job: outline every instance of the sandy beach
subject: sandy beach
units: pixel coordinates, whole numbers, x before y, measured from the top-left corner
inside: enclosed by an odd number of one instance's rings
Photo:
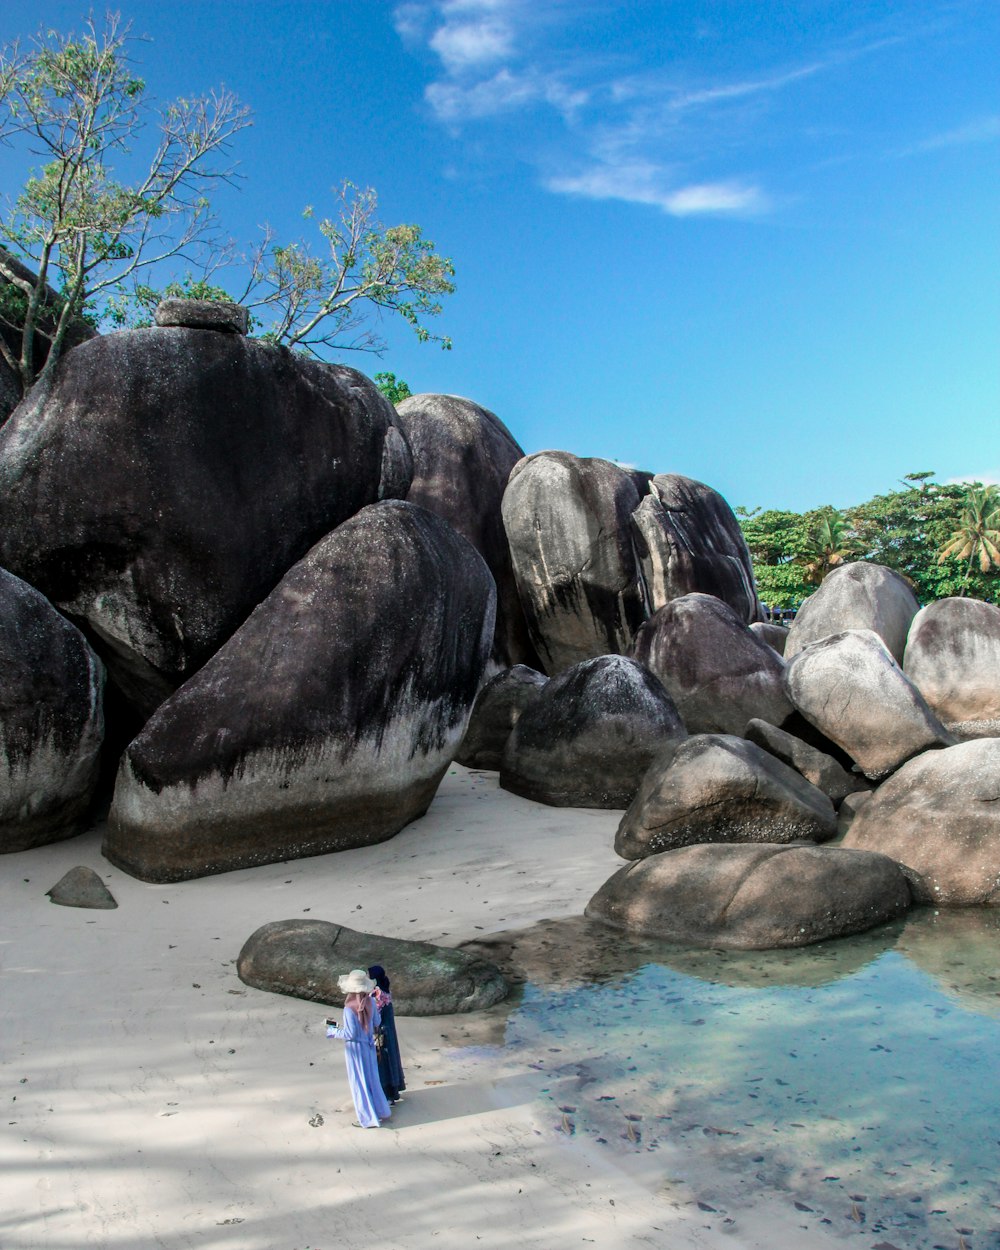
[[[495,775],[455,767],[448,774],[428,814],[384,845],[168,885],[144,884],[111,867],[100,855],[101,829],[46,847],[6,856],[0,885],[4,1119],[0,1141],[0,1247],[5,1250],[44,1248],[306,1250],[501,1247],[741,1247],[753,1250],[871,1244],[859,1229],[834,1233],[777,1193],[723,1192],[707,1161],[667,1139],[656,1155],[598,1150],[551,1121],[535,1098],[543,1076],[525,1064],[484,1062],[482,1042],[500,1042],[508,1006],[477,1016],[399,1019],[408,1090],[389,1127],[368,1132],[353,1128],[342,1048],[322,1035],[323,1006],[249,989],[236,977],[235,962],[245,939],[265,922],[308,916],[378,933],[455,945],[491,933],[578,914],[594,891],[621,862],[611,848],[619,813],[543,807],[500,791]],[[55,906],[44,893],[78,863],[96,868],[118,901],[118,910],[94,911]]]

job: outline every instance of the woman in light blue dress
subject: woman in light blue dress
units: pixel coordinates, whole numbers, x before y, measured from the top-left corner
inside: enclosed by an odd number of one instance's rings
[[[338,978],[338,986],[346,996],[343,1023],[340,1028],[330,1019],[326,1019],[326,1035],[344,1041],[348,1080],[357,1115],[356,1127],[377,1128],[380,1121],[391,1117],[391,1109],[385,1097],[379,1079],[373,1030],[380,1024],[379,1009],[371,995],[376,983],[361,969],[355,969]]]

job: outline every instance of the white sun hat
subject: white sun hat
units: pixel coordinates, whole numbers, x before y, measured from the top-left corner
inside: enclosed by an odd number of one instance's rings
[[[337,983],[339,988],[344,994],[357,993],[369,993],[375,988],[376,982],[369,977],[364,969],[353,969],[349,973],[339,976]]]

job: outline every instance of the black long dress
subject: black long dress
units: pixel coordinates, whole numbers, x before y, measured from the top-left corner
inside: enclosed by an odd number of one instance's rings
[[[401,1092],[406,1089],[394,1019],[394,1010],[391,1002],[384,1002],[381,1011],[381,1026],[383,1041],[378,1051],[378,1075],[384,1094],[390,1103],[397,1101]]]

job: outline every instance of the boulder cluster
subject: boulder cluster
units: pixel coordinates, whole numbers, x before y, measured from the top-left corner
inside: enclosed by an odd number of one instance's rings
[[[637,932],[715,945],[794,945],[865,928],[896,915],[914,900],[946,906],[1000,905],[1000,607],[957,598],[920,608],[902,576],[863,562],[834,570],[786,630],[763,621],[746,544],[728,503],[706,484],[550,450],[527,456],[495,414],[458,396],[415,395],[394,408],[363,374],[246,338],[244,318],[186,301],[162,310],[155,327],[94,338],[75,347],[0,427],[0,850],[18,851],[78,833],[102,800],[110,804],[104,855],[143,881],[170,881],[381,842],[424,813],[450,761],[499,771],[501,786],[544,804],[625,809],[615,846],[628,863],[592,899],[588,914]]]

